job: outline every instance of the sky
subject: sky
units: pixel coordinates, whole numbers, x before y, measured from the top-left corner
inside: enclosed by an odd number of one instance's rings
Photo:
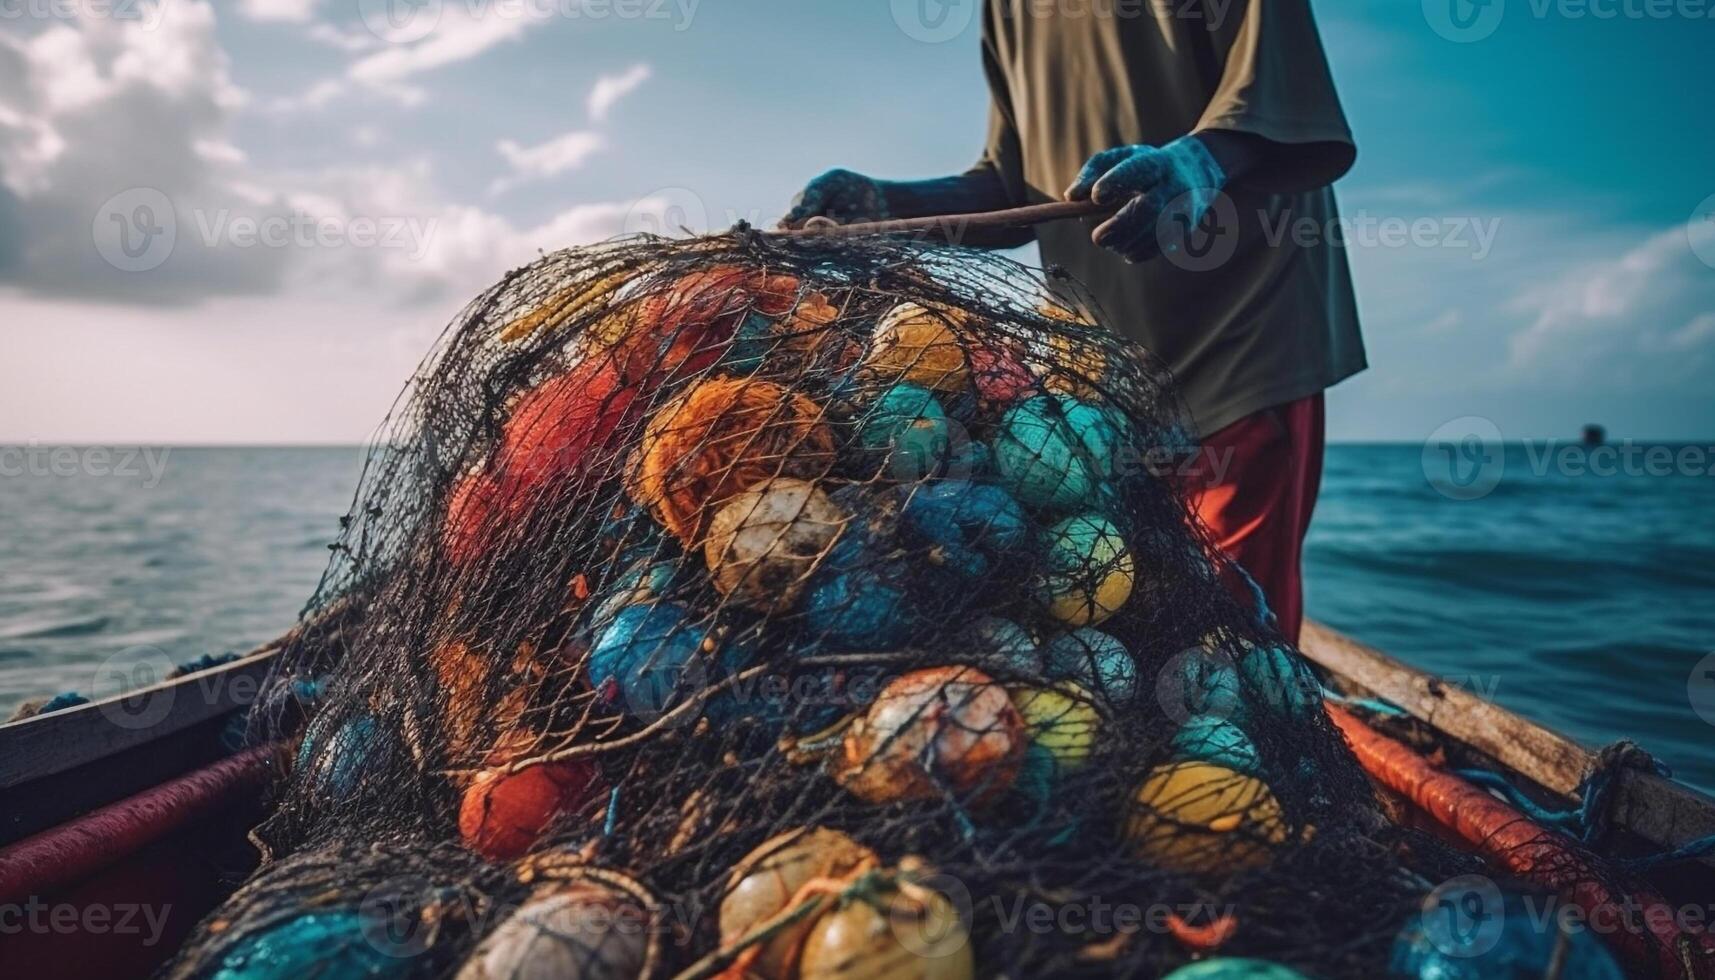
[[[0,0],[0,441],[12,443],[346,443],[367,439],[433,340],[463,304],[503,273],[547,250],[683,223],[701,229],[772,223],[807,178],[834,165],[892,178],[962,171],[979,152],[986,101],[970,0]],[[1372,369],[1329,393],[1330,439],[1417,441],[1455,419],[1483,417],[1508,438],[1572,437],[1588,421],[1632,439],[1701,439],[1715,432],[1715,134],[1706,107],[1715,0],[1319,0],[1314,5],[1359,150],[1358,164],[1338,185]],[[1032,0],[1085,7],[1116,0]]]

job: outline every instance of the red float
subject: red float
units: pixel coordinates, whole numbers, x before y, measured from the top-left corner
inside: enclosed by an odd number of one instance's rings
[[[547,763],[511,773],[499,769],[480,772],[463,794],[459,816],[459,831],[467,847],[492,861],[511,861],[529,852],[558,815],[580,810],[603,793],[601,773],[595,762],[584,758],[567,762]]]

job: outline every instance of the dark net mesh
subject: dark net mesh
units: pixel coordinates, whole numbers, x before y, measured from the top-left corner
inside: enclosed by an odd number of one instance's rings
[[[1245,578],[1207,546],[1175,475],[1192,452],[1164,370],[1100,324],[1071,282],[979,253],[886,239],[774,238],[745,231],[696,241],[634,240],[554,254],[509,275],[461,313],[381,431],[329,572],[253,721],[256,738],[290,740],[290,774],[258,838],[264,870],[200,931],[172,969],[178,975],[262,976],[242,966],[315,949],[316,976],[786,976],[1157,975],[1216,945],[1330,976],[1378,976],[1399,923],[1424,891],[1321,707],[1316,679],[1241,596]]]

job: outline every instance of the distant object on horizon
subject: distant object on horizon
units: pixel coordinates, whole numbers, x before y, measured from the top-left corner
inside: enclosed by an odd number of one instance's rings
[[[1584,445],[1593,447],[1603,445],[1606,440],[1606,430],[1604,426],[1597,424],[1586,424],[1583,428],[1582,440]]]

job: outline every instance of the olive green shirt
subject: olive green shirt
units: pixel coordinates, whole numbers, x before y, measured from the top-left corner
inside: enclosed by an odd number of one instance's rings
[[[1094,220],[1058,222],[1038,227],[1043,262],[1063,267],[1088,288],[1104,321],[1150,350],[1171,367],[1197,430],[1204,436],[1257,411],[1317,393],[1366,367],[1354,293],[1330,183],[1347,170],[1356,154],[1307,0],[986,0],[982,55],[992,95],[990,133],[979,167],[998,174],[1015,205],[1060,199],[1090,155],[1126,143],[1160,145],[1192,132],[1213,129],[1245,132],[1271,140],[1252,175],[1231,187],[1213,211],[1214,233],[1188,242],[1185,251],[1134,265],[1089,241]]]

